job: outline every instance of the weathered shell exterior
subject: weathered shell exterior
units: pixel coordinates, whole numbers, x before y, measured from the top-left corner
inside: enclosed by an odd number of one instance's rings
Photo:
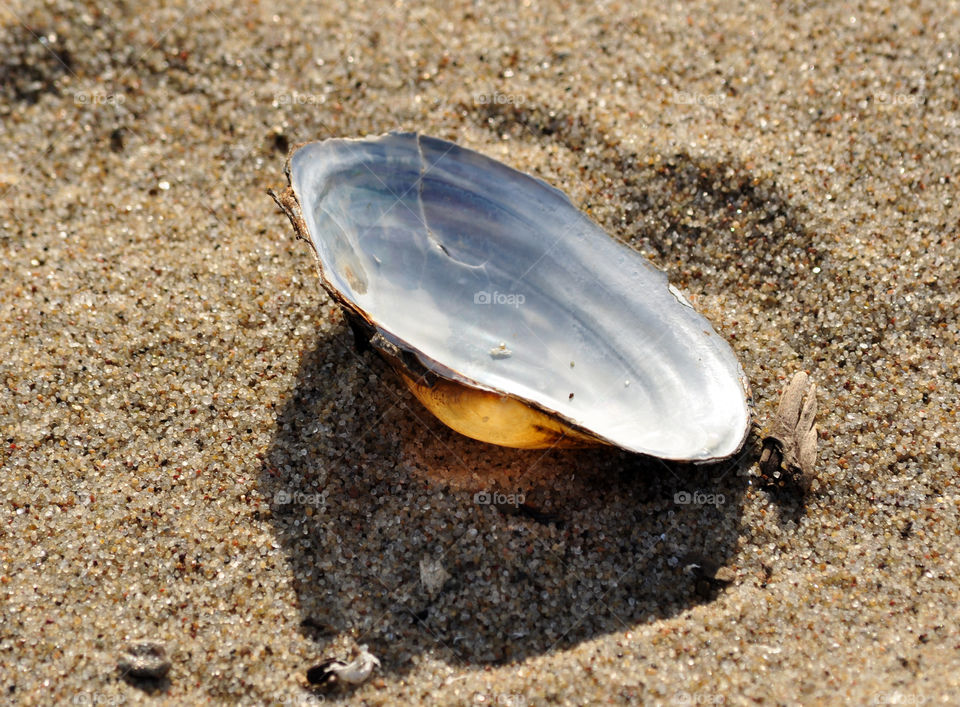
[[[394,364],[418,398],[447,424],[472,437],[510,446],[607,444],[666,459],[700,461],[729,457],[742,446],[749,424],[745,378],[731,347],[646,258],[606,234],[554,187],[492,159],[449,142],[416,134],[393,133],[368,139],[333,139],[305,145],[294,151],[287,167],[291,188],[275,197],[298,231],[315,248],[322,284],[344,308],[358,331]]]

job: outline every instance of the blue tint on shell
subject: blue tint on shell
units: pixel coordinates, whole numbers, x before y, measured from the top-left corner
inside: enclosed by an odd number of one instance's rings
[[[290,159],[291,180],[327,286],[362,312],[391,340],[418,354],[426,366],[478,387],[520,398],[618,446],[657,457],[681,460],[708,460],[730,456],[743,445],[749,422],[742,371],[730,346],[668,283],[665,275],[641,255],[606,234],[559,191],[540,180],[453,143],[420,135],[394,133],[364,140],[334,139],[303,146]]]

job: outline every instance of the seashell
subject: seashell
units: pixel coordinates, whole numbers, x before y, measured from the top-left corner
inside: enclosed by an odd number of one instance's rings
[[[306,676],[309,683],[313,685],[320,685],[339,682],[356,685],[362,684],[369,679],[376,668],[381,666],[381,662],[376,656],[369,652],[367,645],[359,645],[357,649],[357,656],[349,662],[335,658],[329,658],[308,670]]]
[[[451,428],[475,439],[511,447],[530,448],[612,445],[634,452],[672,460],[701,461],[725,458],[740,450],[749,428],[746,379],[730,346],[650,261],[605,233],[556,188],[490,158],[446,141],[409,132],[362,139],[331,139],[297,147],[285,167],[290,186],[281,194],[271,193],[296,230],[315,249],[321,284],[343,309],[362,345],[370,345],[390,362],[419,401]]]

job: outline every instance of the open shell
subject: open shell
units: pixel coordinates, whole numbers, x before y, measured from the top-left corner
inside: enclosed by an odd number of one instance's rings
[[[578,446],[603,443],[666,459],[700,461],[729,457],[741,448],[749,426],[745,378],[731,347],[646,258],[606,234],[554,187],[478,153],[443,140],[408,132],[363,139],[331,139],[298,147],[287,164],[288,190],[274,197],[290,219],[297,233],[314,246],[322,285],[344,309],[361,342],[375,347],[397,370],[418,399],[447,425],[473,438],[512,447]]]

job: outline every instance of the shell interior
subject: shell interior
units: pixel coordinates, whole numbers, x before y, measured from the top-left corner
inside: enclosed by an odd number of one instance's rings
[[[368,139],[333,139],[305,145],[294,153],[287,168],[304,225],[317,254],[324,286],[401,350],[413,353],[424,367],[442,377],[520,400],[604,441],[635,452],[676,460],[707,460],[730,456],[742,446],[749,424],[743,373],[730,346],[645,257],[607,235],[561,192],[542,181],[453,143],[416,134],[395,133]]]

